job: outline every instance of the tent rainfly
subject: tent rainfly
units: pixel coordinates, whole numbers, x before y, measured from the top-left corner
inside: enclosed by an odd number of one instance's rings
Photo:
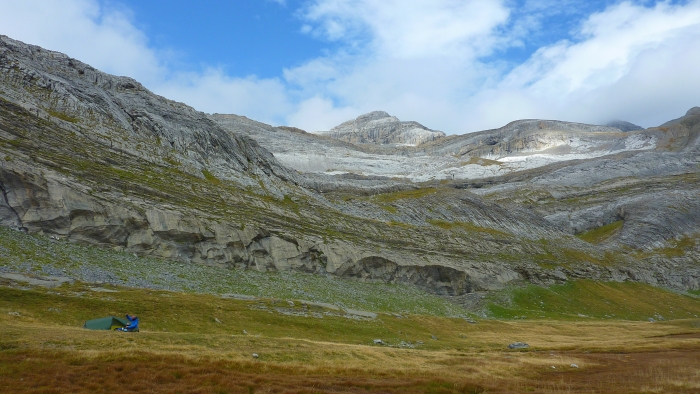
[[[128,326],[129,322],[124,319],[113,316],[107,317],[85,321],[84,328],[88,329],[97,330],[112,330],[115,328]]]

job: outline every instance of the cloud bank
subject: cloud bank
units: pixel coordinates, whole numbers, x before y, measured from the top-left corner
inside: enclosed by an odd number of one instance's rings
[[[555,2],[544,0],[503,1],[455,0],[310,0],[294,12],[299,21],[299,30],[313,39],[326,41],[331,49],[323,56],[283,70],[277,78],[227,75],[222,68],[204,66],[199,72],[181,72],[169,60],[170,52],[154,48],[145,34],[137,28],[130,10],[106,5],[97,0],[21,1],[0,0],[0,34],[66,53],[110,73],[133,76],[155,92],[207,112],[234,113],[272,124],[287,124],[311,131],[327,129],[370,110],[384,110],[405,120],[414,120],[449,133],[462,133],[497,127],[519,118],[542,118],[599,123],[619,118],[650,127],[683,114],[690,107],[700,105],[700,78],[695,77],[700,59],[700,0],[678,2],[622,1],[592,10],[580,1]],[[545,40],[553,16],[571,22],[554,42]],[[534,47],[523,60],[512,57],[508,53]],[[289,9],[290,3],[274,0]]]

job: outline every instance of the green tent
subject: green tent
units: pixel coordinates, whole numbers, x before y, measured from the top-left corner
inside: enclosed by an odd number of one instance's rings
[[[129,324],[127,320],[113,316],[112,316],[102,318],[85,321],[84,328],[95,330],[113,330],[114,328],[123,327],[127,326]]]

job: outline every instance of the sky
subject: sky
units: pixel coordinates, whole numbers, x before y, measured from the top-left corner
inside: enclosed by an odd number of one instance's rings
[[[153,92],[208,113],[232,113],[274,125],[294,126],[309,131],[326,130],[372,110],[383,110],[403,120],[412,120],[453,135],[500,127],[516,119],[554,119],[596,124],[622,119],[648,128],[678,117],[700,103],[700,0],[304,0],[167,0],[0,0],[0,34],[64,53],[104,71],[136,79]]]

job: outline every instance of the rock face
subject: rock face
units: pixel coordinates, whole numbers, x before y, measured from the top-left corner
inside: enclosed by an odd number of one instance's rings
[[[419,145],[425,142],[432,141],[445,137],[443,132],[429,129],[419,123],[411,121],[401,121],[397,118],[383,111],[375,111],[359,116],[353,120],[345,122],[326,132],[319,132],[319,134],[340,140],[353,143],[358,143],[415,145]]]
[[[149,92],[133,79],[108,75],[74,59],[1,36],[0,45],[0,224],[20,230],[137,254],[193,263],[268,271],[294,270],[374,281],[411,284],[432,292],[456,297],[519,283],[559,283],[569,279],[632,280],[684,289],[700,287],[700,262],[698,186],[700,118],[693,109],[667,126],[625,133],[613,128],[554,121],[528,120],[512,122],[502,128],[449,138],[411,122],[401,122],[385,113],[374,113],[337,129],[348,140],[259,123],[237,115],[207,115]],[[593,243],[574,236],[623,221],[616,231]]]
[[[171,165],[176,162],[184,169],[195,176],[202,176],[203,163],[207,163],[206,169],[220,178],[255,183],[247,175],[273,175],[283,180],[295,181],[296,174],[277,163],[273,156],[251,139],[228,133],[208,119],[206,115],[187,106],[155,95],[131,78],[108,75],[66,55],[23,44],[4,36],[0,36],[0,68],[3,98],[18,105],[38,118],[51,120],[76,133],[85,133],[86,137],[113,150],[148,158],[152,161]]]

